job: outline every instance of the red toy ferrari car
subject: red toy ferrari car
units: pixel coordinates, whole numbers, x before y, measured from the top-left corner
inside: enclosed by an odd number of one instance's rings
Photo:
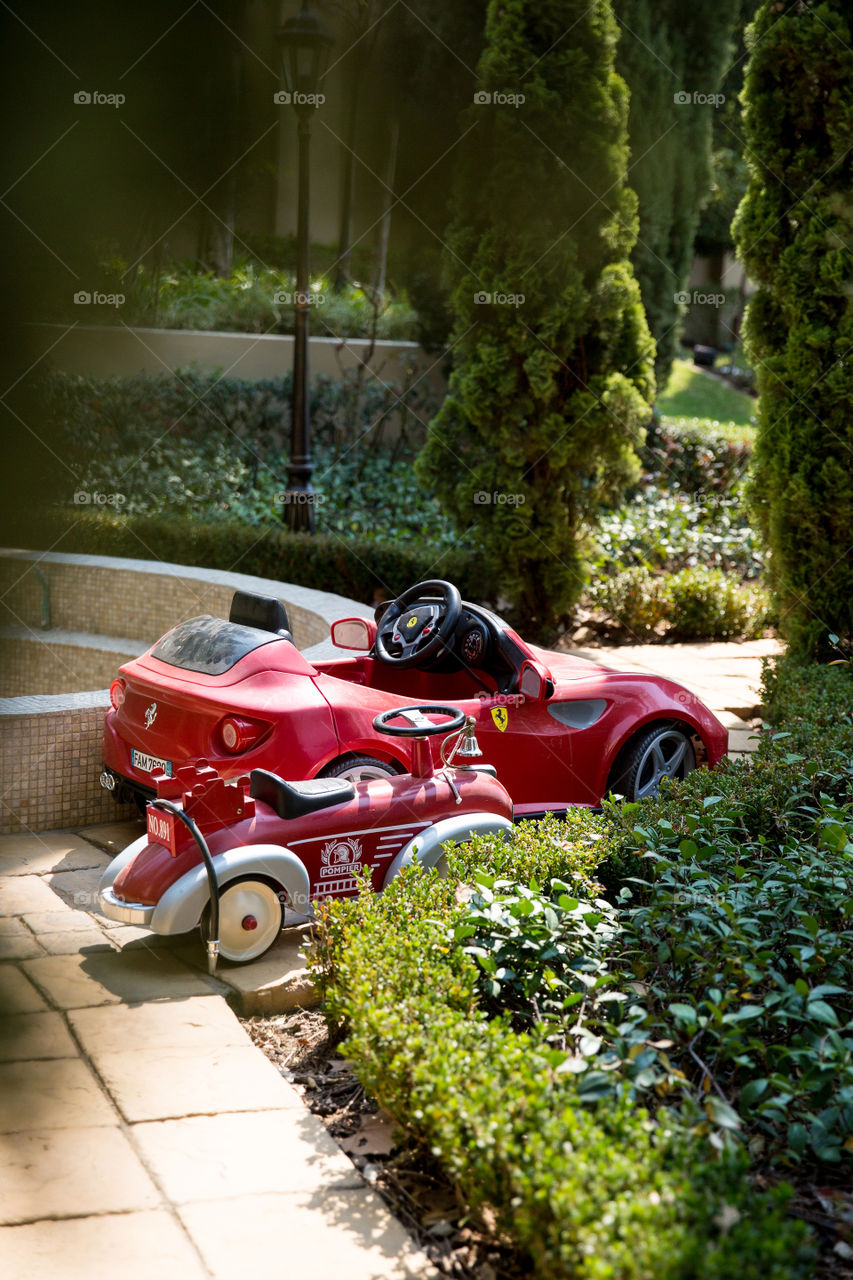
[[[259,767],[291,779],[338,778],[357,781],[410,771],[413,747],[405,737],[389,741],[373,728],[376,714],[412,703],[450,702],[475,719],[480,748],[513,799],[515,818],[563,812],[570,806],[597,806],[609,791],[634,800],[654,793],[665,776],[682,777],[698,764],[716,765],[727,752],[727,731],[709,710],[681,685],[655,675],[615,672],[569,654],[550,652],[525,643],[505,622],[485,608],[464,602],[450,582],[431,580],[417,584],[377,611],[376,622],[347,618],[332,624],[332,642],[352,656],[311,663],[293,645],[283,605],[278,600],[236,592],[228,621],[204,615],[178,625],[138,659],[125,664],[111,687],[112,710],[106,715],[102,784],[125,800],[133,796],[142,804],[155,795],[153,777],[205,759],[224,778],[235,778]]]
[[[359,873],[369,868],[372,888],[379,891],[416,858],[424,869],[440,868],[445,844],[512,830],[512,802],[489,765],[471,764],[480,755],[471,720],[457,708],[432,705],[391,709],[375,718],[374,731],[407,741],[413,757],[412,773],[354,783],[340,777],[292,783],[262,768],[228,785],[206,764],[183,766],[173,778],[157,773],[157,797],[147,805],[147,834],[129,846],[105,870],[98,895],[105,916],[165,934],[185,933],[200,924],[208,943],[209,969],[214,972],[219,954],[238,964],[257,959],[273,945],[283,924],[286,904],[304,914],[314,901],[356,893]],[[429,739],[442,737],[441,766],[434,768]]]

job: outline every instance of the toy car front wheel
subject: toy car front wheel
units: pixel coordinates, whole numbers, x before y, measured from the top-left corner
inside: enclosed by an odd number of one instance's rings
[[[352,754],[332,763],[323,770],[320,776],[340,778],[354,783],[379,778],[397,776],[397,771],[393,765],[371,756]]]
[[[247,878],[230,882],[220,893],[220,957],[236,964],[248,963],[263,956],[276,941],[284,923],[284,906],[281,894],[270,884],[261,880]],[[207,937],[208,920],[202,922],[202,936]]]
[[[693,745],[685,732],[677,727],[657,725],[637,737],[625,748],[611,776],[610,789],[630,801],[637,801],[657,794],[663,777],[683,778],[697,766]]]

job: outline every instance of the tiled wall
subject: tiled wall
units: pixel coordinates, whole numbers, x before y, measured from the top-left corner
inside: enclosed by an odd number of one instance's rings
[[[67,643],[58,643],[48,634],[30,639],[14,639],[0,636],[0,698],[15,698],[33,694],[59,694],[108,688],[122,663],[138,655],[136,650],[117,651]]]
[[[227,617],[235,587],[205,582],[191,576],[180,577],[125,568],[107,568],[85,564],[68,564],[41,560],[40,567],[49,588],[51,621],[53,628],[146,641],[149,645],[179,622],[203,613]],[[33,566],[21,560],[0,559],[0,623],[40,628],[43,586]],[[327,639],[329,622],[310,610],[288,602],[287,607],[295,642],[302,649]]]
[[[62,706],[45,706],[43,697],[27,697],[28,704],[11,700],[0,706],[0,833],[47,830],[113,820],[134,810],[119,807],[100,786],[102,725],[108,704],[106,689],[122,663],[181,621],[203,613],[227,617],[235,585],[279,596],[285,602],[296,644],[303,649],[327,640],[330,617],[366,611],[348,601],[294,586],[281,595],[283,585],[255,579],[216,581],[205,581],[205,572],[165,565],[160,572],[148,572],[147,564],[130,561],[91,563],[91,557],[23,556],[0,552],[0,626],[19,630],[21,637],[0,637],[0,699],[16,699],[30,695],[59,694]],[[43,584],[33,565],[36,558],[49,590],[51,630],[42,631]],[[76,644],[63,643],[58,631],[81,633]],[[71,690],[104,690],[103,698],[74,694]],[[112,638],[108,648],[98,647],[102,637]]]
[[[119,806],[97,781],[102,768],[101,745],[104,718],[107,706],[79,708],[17,716],[3,716],[0,726],[0,832],[41,831],[115,821],[132,816],[135,811],[131,806]]]

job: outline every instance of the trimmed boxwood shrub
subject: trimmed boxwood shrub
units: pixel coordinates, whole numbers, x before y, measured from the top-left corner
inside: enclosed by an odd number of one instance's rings
[[[625,1093],[598,1105],[582,1100],[574,1074],[559,1070],[566,1056],[499,1018],[488,1019],[478,1000],[478,965],[459,947],[451,944],[453,926],[465,912],[455,899],[453,882],[421,874],[417,868],[396,880],[380,897],[366,890],[358,899],[324,904],[313,968],[326,997],[329,1016],[347,1026],[344,1053],[356,1062],[359,1078],[385,1109],[440,1162],[468,1205],[528,1256],[530,1273],[542,1280],[666,1277],[694,1280],[703,1277],[804,1278],[811,1275],[811,1251],[804,1244],[804,1228],[784,1218],[785,1189],[763,1194],[750,1188],[742,1150],[709,1157],[706,1147],[663,1116],[655,1120]]]
[[[849,407],[853,398],[853,311],[850,294],[853,260],[851,245],[853,99],[847,90],[853,78],[853,25],[849,0],[784,5],[764,0],[746,34],[750,55],[744,87],[746,153],[751,172],[750,183],[735,220],[734,233],[744,265],[758,287],[747,309],[744,331],[747,351],[757,374],[760,404],[752,487],[754,509],[771,552],[770,575],[783,633],[800,656],[827,655],[829,630],[849,639],[853,632],[853,483],[850,466],[853,426]]]
[[[455,582],[466,599],[482,600],[491,586],[469,553],[438,549],[428,544],[398,544],[321,535],[293,534],[278,525],[261,527],[229,521],[203,522],[188,516],[108,516],[83,509],[75,513],[57,508],[34,519],[29,529],[19,520],[15,528],[15,545],[27,544],[33,549],[150,559],[260,576],[333,592],[371,605],[375,600],[392,598],[414,582],[441,576]]]

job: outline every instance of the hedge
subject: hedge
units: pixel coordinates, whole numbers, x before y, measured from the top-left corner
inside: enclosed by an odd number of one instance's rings
[[[19,521],[5,535],[16,545],[27,545],[30,549],[148,559],[254,575],[336,593],[366,603],[393,597],[412,584],[436,576],[454,581],[465,598],[479,600],[489,595],[491,588],[470,553],[435,549],[427,544],[415,546],[321,535],[294,534],[277,525],[259,526],[227,522],[201,522],[186,516],[165,515],[124,517],[56,508],[27,524]]]

